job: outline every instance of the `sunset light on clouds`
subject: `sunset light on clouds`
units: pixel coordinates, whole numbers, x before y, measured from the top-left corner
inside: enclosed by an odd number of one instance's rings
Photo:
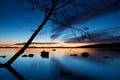
[[[105,0],[101,0],[96,2],[97,5],[95,10],[89,11],[87,13],[83,14],[84,12],[84,10],[80,17],[74,21],[71,21],[70,25],[76,28],[83,30],[86,28],[87,29],[86,31],[90,34],[92,39],[97,43],[116,42],[120,41],[120,14],[120,4],[119,6],[120,1],[118,0],[110,0],[112,1]],[[0,2],[0,9],[2,10],[0,16],[0,46],[3,46],[3,44],[13,44],[27,42],[30,37],[39,25],[41,23],[42,19],[43,18],[41,13],[38,11],[25,11],[25,9],[28,4],[26,5],[21,1],[20,0],[16,0],[8,1],[9,4],[7,5],[2,5],[6,3],[4,0]],[[93,41],[89,40],[81,40],[82,37],[80,32],[73,30],[74,32],[74,34],[73,34],[71,29],[56,25],[52,24],[49,20],[47,23],[37,36],[33,41],[34,42],[39,42],[43,43],[52,42],[57,42],[58,44],[51,45],[51,46],[66,46],[66,44],[72,46],[80,46],[84,44],[93,43],[94,43]],[[50,46],[50,45],[44,44],[38,46],[44,46],[44,45]],[[79,38],[80,40],[79,42],[76,38]],[[14,4],[15,3],[17,4]],[[19,6],[16,6],[17,5]]]

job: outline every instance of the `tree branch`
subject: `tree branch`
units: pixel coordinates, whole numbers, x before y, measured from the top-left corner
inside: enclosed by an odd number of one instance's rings
[[[64,6],[74,0],[70,0],[68,1],[67,1],[56,8],[54,9],[57,10],[61,8],[61,7],[65,7]]]
[[[51,18],[49,20],[53,21],[66,27],[74,29],[82,32],[86,35],[88,35],[89,39],[93,42],[95,42],[92,38],[89,33],[84,31],[84,30],[76,28],[72,26],[64,24],[63,23]],[[74,34],[74,33],[73,32],[73,34]],[[79,41],[80,43],[80,40]]]
[[[72,26],[63,24],[63,23],[51,18],[48,20],[54,21],[64,26],[69,28],[73,28],[73,29],[81,31],[87,34],[89,34],[84,31],[84,30],[76,28]]]

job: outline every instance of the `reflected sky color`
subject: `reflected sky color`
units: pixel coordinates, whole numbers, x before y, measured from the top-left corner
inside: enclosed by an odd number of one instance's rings
[[[16,43],[20,43],[25,42],[27,41],[34,31],[39,25],[43,19],[43,15],[37,10],[38,11],[24,11],[26,10],[24,9],[29,7],[29,4],[26,2],[22,2],[22,0],[1,0],[0,3],[0,43],[0,47],[2,43],[3,44],[7,44],[12,43],[12,44]],[[96,0],[97,9],[99,9],[98,11],[96,10],[90,12],[80,18],[75,21],[71,22],[72,26],[76,27],[77,28],[83,29],[87,27],[88,27],[88,31],[92,36],[97,43],[100,42],[118,42],[120,39],[120,5],[120,1],[118,0]],[[75,38],[72,32],[69,28],[62,31],[60,32],[62,33],[56,32],[53,30],[58,26],[56,25],[55,25],[56,27],[48,21],[42,30],[37,36],[34,40],[34,42],[57,42],[61,44],[62,43],[78,43],[78,42]],[[60,34],[56,39],[52,39],[52,35],[53,36],[57,35],[57,33]],[[76,36],[81,37],[79,33],[75,31],[76,35]],[[86,41],[82,41],[81,43],[86,43]]]
[[[25,52],[24,54],[28,54],[32,53],[36,56],[29,58],[31,57],[22,57],[20,56],[12,65],[13,68],[27,80],[40,80],[44,79],[51,80],[82,80],[80,79],[89,80],[114,80],[112,79],[119,80],[120,78],[120,71],[119,66],[120,68],[119,60],[120,62],[120,56],[119,51],[104,49],[93,49],[83,48],[85,49],[77,48],[65,48],[67,49],[59,48],[55,50],[57,51],[52,51],[52,49],[50,48],[32,49],[28,48]],[[17,49],[5,49],[4,47],[4,53],[2,48],[1,50],[0,48],[0,55],[7,55],[7,57],[5,58],[0,58],[0,63],[6,63],[4,62],[19,50]],[[3,80],[11,79],[13,80],[17,80],[17,78],[4,68],[0,68],[0,78]],[[48,59],[43,58],[40,56],[40,52],[43,50],[45,50],[50,52],[50,58]],[[70,76],[61,76],[60,73],[61,71],[70,72],[73,74]],[[90,54],[91,55],[87,58],[85,58],[80,55],[83,52],[89,52]],[[70,56],[70,54],[78,54],[78,56]],[[109,58],[104,58],[104,56],[109,56]],[[10,53],[12,54],[9,54]]]

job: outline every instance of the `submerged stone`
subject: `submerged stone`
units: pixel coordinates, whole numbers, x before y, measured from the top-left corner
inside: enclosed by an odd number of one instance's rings
[[[88,57],[89,55],[89,53],[87,52],[83,52],[81,55],[84,57]]]
[[[43,51],[41,53],[41,57],[45,58],[49,58],[49,52]]]

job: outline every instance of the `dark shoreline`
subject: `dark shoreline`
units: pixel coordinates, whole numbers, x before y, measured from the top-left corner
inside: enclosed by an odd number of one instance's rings
[[[80,49],[85,48],[96,49],[100,49],[104,50],[102,49],[107,50],[107,49],[110,50],[120,50],[120,47],[28,47],[29,50],[30,48],[33,49],[37,49],[42,48],[40,49],[45,48],[52,48],[50,49],[56,48],[54,49],[63,48],[65,49],[70,48],[74,49],[77,48],[82,48]],[[23,48],[21,47],[0,47],[1,49],[6,48],[10,49],[14,48],[18,49],[16,48]]]
[[[27,48],[94,48],[107,49],[120,49],[120,43],[100,43],[102,44],[98,44],[88,45],[83,46],[69,47],[39,47],[31,46]],[[21,47],[11,47],[7,46],[9,47],[0,47],[1,48],[23,48]]]

